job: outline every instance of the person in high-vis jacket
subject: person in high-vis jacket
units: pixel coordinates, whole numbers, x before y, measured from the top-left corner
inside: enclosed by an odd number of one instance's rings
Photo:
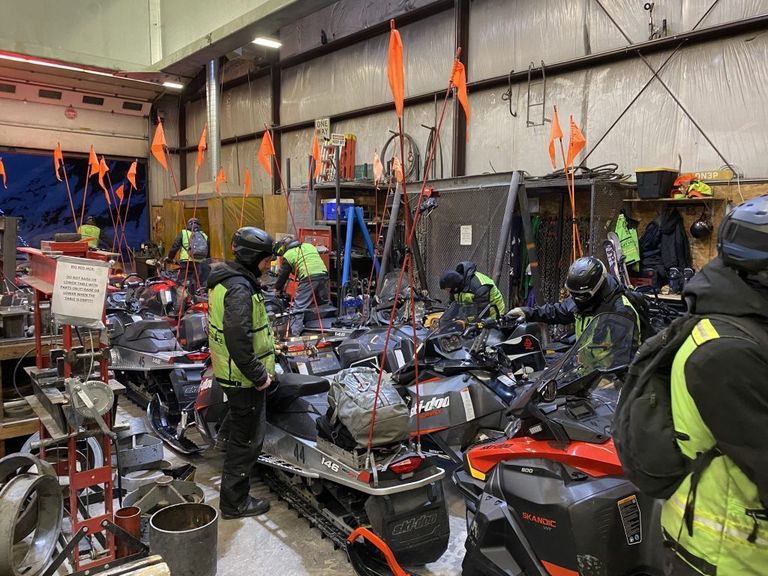
[[[199,278],[200,284],[204,286],[208,276],[210,268],[206,261],[210,256],[210,244],[208,243],[207,247],[208,252],[204,258],[194,258],[191,253],[190,240],[194,231],[200,231],[207,243],[209,237],[200,229],[200,222],[198,218],[193,217],[188,219],[186,227],[178,233],[172,244],[168,254],[168,260],[174,260],[178,254],[178,261],[181,266],[179,276],[181,280],[195,281]]]
[[[565,286],[570,296],[561,302],[534,307],[518,307],[511,310],[507,315],[531,322],[540,322],[548,324],[574,324],[577,339],[597,314],[609,312],[617,313],[631,319],[635,327],[633,338],[636,347],[639,346],[641,335],[640,318],[637,311],[627,297],[618,281],[608,274],[605,265],[596,257],[582,257],[572,263],[568,271]]]
[[[275,286],[275,290],[278,294],[283,291],[291,274],[295,275],[297,279],[297,287],[294,299],[290,331],[293,336],[300,335],[304,327],[304,311],[330,303],[329,277],[327,269],[316,247],[310,243],[301,243],[292,236],[288,235],[275,244],[275,255],[282,258],[282,263]]]
[[[486,316],[497,318],[505,313],[506,307],[502,294],[491,278],[477,271],[476,263],[465,261],[459,263],[454,269],[444,271],[439,281],[440,289],[448,291],[450,300],[461,304],[472,305],[476,314],[480,313],[489,306]]]
[[[100,242],[101,230],[97,224],[94,217],[89,215],[86,219],[85,223],[79,226],[77,231],[83,239],[88,238],[88,246],[92,249],[97,249]]]
[[[260,453],[264,438],[266,417],[266,391],[272,382],[275,371],[274,340],[263,297],[259,278],[270,269],[274,241],[266,231],[253,227],[243,227],[235,233],[232,242],[234,260],[215,265],[208,279],[209,299],[209,345],[215,378],[227,395],[229,408],[229,434],[223,468],[220,492],[220,509],[224,519],[263,514],[270,508],[267,501],[249,496],[251,471]]]
[[[662,524],[666,545],[666,574],[678,576],[768,575],[768,435],[765,430],[768,419],[768,227],[768,194],[739,205],[722,221],[718,239],[718,257],[702,268],[685,287],[684,294],[691,312],[703,317],[676,354],[671,371],[671,408],[678,446],[685,455],[695,461],[692,468],[698,472],[689,474],[662,507]]]

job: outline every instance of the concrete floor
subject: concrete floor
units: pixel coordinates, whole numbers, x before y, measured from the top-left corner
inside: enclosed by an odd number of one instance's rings
[[[218,576],[297,576],[301,575],[324,576],[356,576],[343,550],[335,550],[329,540],[322,539],[318,530],[309,527],[307,521],[300,518],[261,483],[254,485],[251,492],[254,496],[269,499],[272,508],[266,515],[235,520],[219,520],[218,535]],[[449,505],[450,541],[447,551],[438,561],[415,571],[421,576],[450,576],[460,574],[466,535],[463,501],[450,480],[445,478],[444,486]],[[206,503],[218,508],[223,452],[212,449],[192,458],[179,455],[164,445],[165,457],[174,464],[189,462],[197,467],[195,480],[204,490]],[[118,423],[133,416],[142,416],[143,412],[129,401],[122,399],[118,414]]]

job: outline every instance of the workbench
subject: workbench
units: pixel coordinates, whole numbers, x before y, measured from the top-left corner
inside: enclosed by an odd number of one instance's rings
[[[0,385],[0,457],[5,456],[5,440],[32,434],[38,431],[39,421],[35,415],[24,418],[6,418],[4,413],[5,407],[20,407],[27,403],[24,399],[18,399],[8,402],[3,402],[3,389]],[[35,338],[18,338],[14,339],[0,339],[0,382],[2,382],[2,361],[9,360],[18,360],[27,353],[30,357],[34,358],[35,346]],[[61,336],[48,337],[44,336],[42,341],[43,351],[45,355],[51,350],[62,346]]]

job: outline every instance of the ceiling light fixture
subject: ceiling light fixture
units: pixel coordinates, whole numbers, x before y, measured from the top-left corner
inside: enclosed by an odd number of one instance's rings
[[[279,41],[271,38],[263,37],[256,37],[252,42],[257,45],[276,49],[281,47],[282,43]]]
[[[184,88],[184,85],[180,83],[167,81],[162,84],[165,88],[180,90]]]
[[[0,52],[0,60],[5,60],[40,66],[53,68],[94,75],[114,78],[127,81],[158,86],[157,82],[153,82],[105,71],[80,67],[18,54]],[[166,87],[182,89],[183,85],[176,83],[171,82],[162,84]]]

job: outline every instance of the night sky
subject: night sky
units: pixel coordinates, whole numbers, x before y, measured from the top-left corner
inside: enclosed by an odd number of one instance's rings
[[[57,181],[54,171],[53,152],[43,153],[0,152],[7,176],[7,190],[3,187],[0,179],[0,208],[6,215],[20,217],[19,234],[29,246],[39,248],[41,240],[53,239],[55,232],[75,232],[65,181]],[[129,245],[134,249],[149,238],[148,213],[146,190],[146,159],[140,159],[137,166],[136,184],[139,188],[132,193],[126,228],[126,234]],[[91,177],[88,183],[86,206],[86,216],[92,215],[108,239],[114,238],[114,231],[104,194],[98,184],[98,175]],[[64,151],[64,162],[78,220],[80,218],[87,165],[87,157],[71,158]],[[132,160],[106,160],[109,170],[104,182],[108,185],[107,175],[111,180],[113,189],[124,183],[125,194],[121,213],[125,214],[130,186],[126,176]]]

